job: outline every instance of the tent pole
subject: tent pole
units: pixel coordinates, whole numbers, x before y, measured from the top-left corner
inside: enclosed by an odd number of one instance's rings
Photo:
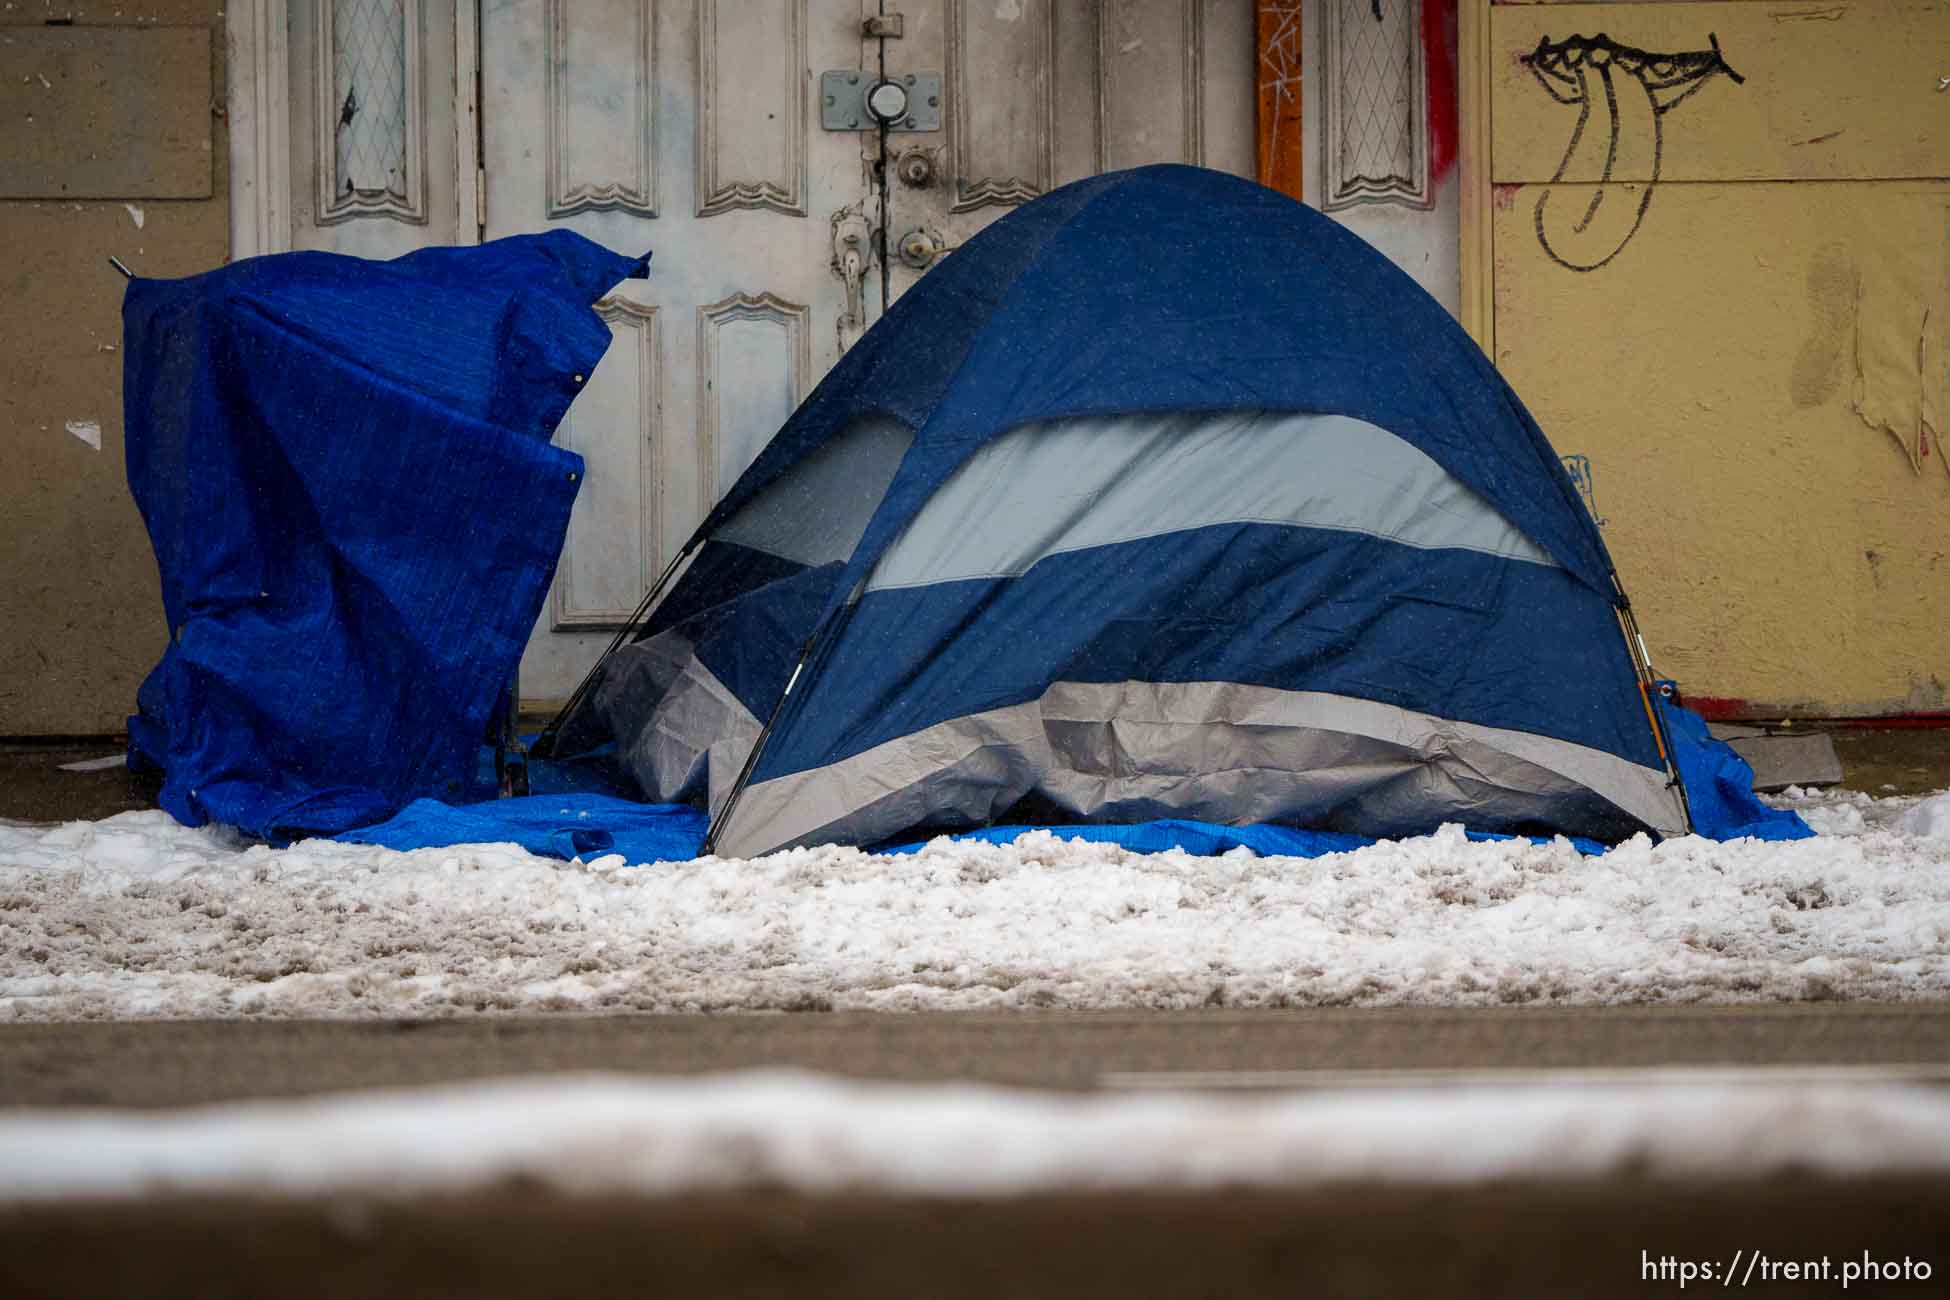
[[[754,770],[759,757],[807,663],[818,639],[820,629],[816,629],[804,646],[785,687],[750,750],[721,808],[712,819],[699,850],[699,856],[714,855],[719,837]]]
[[[1677,792],[1686,828],[1690,831],[1693,825],[1689,798],[1677,771],[1667,729],[1651,697],[1658,689],[1642,633],[1615,570],[1611,575],[1617,597],[1615,612],[1638,678],[1638,685],[1658,751],[1668,773],[1670,787]]]
[[[829,644],[834,626],[845,622],[851,611],[850,602],[831,614],[812,630],[803,646],[792,673],[753,745],[723,805],[713,817],[699,851],[701,857],[715,853],[718,841],[755,768],[768,739],[781,717],[788,700],[816,651]],[[853,597],[857,598],[865,583],[864,577],[855,585]]]
[[[692,542],[687,542],[672,559],[606,648],[581,680],[565,704],[550,720],[528,751],[533,758],[545,758],[550,755],[565,721],[583,700],[604,663],[642,622],[692,548]]]

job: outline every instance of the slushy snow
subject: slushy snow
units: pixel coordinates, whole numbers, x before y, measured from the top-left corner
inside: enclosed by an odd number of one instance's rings
[[[166,1112],[18,1111],[0,1117],[0,1203],[164,1194],[315,1194],[354,1191],[398,1198],[513,1181],[571,1193],[756,1188],[827,1192],[859,1188],[920,1195],[1007,1195],[1049,1190],[1311,1185],[1352,1180],[1461,1184],[1502,1178],[1763,1177],[1771,1175],[1950,1174],[1950,1093],[1900,1085],[1684,1084],[1667,1087],[1540,1086],[1246,1096],[1104,1094],[1065,1096],[974,1086],[847,1082],[788,1072],[676,1079],[564,1076]]]
[[[1950,790],[1922,801],[1904,813],[1899,823],[1899,829],[1914,835],[1939,839],[1950,840]]]
[[[1139,853],[1035,832],[1005,846],[939,840],[912,856],[877,856],[838,846],[793,850],[750,861],[713,859],[631,866],[617,856],[567,864],[496,844],[401,852],[315,840],[278,851],[147,811],[62,826],[0,825],[0,1018],[455,1015],[482,1012],[1342,1006],[1740,1002],[1797,999],[1922,999],[1950,994],[1950,794],[1928,800],[1791,792],[1785,798],[1822,834],[1794,843],[1632,840],[1600,858],[1580,858],[1567,843],[1469,843],[1457,828],[1316,859]]]

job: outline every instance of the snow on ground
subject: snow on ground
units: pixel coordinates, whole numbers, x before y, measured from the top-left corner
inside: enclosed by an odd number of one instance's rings
[[[1455,829],[1317,859],[1137,853],[1033,833],[1008,846],[938,841],[913,856],[877,856],[830,846],[753,859],[626,866],[619,856],[568,864],[495,844],[400,852],[317,840],[276,851],[147,811],[59,827],[0,825],[0,1018],[445,1015],[486,1012],[847,1008],[895,1010],[1330,1005],[1677,1002],[1940,997],[1950,994],[1950,837],[1906,831],[1922,800],[1791,791],[1787,798],[1823,835],[1796,843],[1635,840],[1592,860],[1563,844],[1470,843]]]
[[[786,1072],[678,1079],[571,1076],[164,1112],[19,1111],[0,1117],[0,1202],[169,1193],[302,1194],[353,1190],[399,1197],[516,1179],[569,1192],[782,1188],[814,1192],[867,1188],[914,1194],[1015,1194],[1045,1190],[1312,1184],[1360,1179],[1455,1184],[1502,1178],[1759,1177],[1783,1174],[1950,1173],[1950,1093],[1916,1087],[1748,1084],[1372,1091],[1254,1097],[1108,1094],[1061,1096],[975,1086],[856,1083]]]

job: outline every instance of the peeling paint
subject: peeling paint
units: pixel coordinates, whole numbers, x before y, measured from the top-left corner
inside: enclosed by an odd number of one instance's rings
[[[1837,6],[1811,10],[1780,10],[1770,11],[1770,16],[1777,22],[1800,21],[1838,21],[1846,16],[1845,7]]]
[[[1850,408],[1867,428],[1885,434],[1896,444],[1915,473],[1922,474],[1930,443],[1942,437],[1937,387],[1943,371],[1946,348],[1943,333],[1942,288],[1931,294],[1928,270],[1934,250],[1890,244],[1881,246],[1866,231],[1861,244],[1879,255],[1869,259],[1857,292]]]
[[[100,424],[96,421],[90,420],[71,420],[65,423],[66,431],[98,452],[102,444]]]
[[[144,226],[146,219],[144,209],[132,203],[125,203],[124,206],[136,228],[141,230]]]

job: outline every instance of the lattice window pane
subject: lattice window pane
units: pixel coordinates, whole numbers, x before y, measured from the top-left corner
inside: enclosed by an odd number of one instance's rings
[[[337,104],[335,155],[337,184],[341,192],[370,196],[389,195],[404,199],[407,193],[407,38],[405,0],[333,0],[334,81]]]
[[[1327,173],[1322,199],[1329,209],[1360,202],[1389,201],[1425,207],[1430,199],[1427,169],[1426,92],[1420,32],[1422,0],[1326,0],[1325,60],[1328,129],[1325,141]]]

